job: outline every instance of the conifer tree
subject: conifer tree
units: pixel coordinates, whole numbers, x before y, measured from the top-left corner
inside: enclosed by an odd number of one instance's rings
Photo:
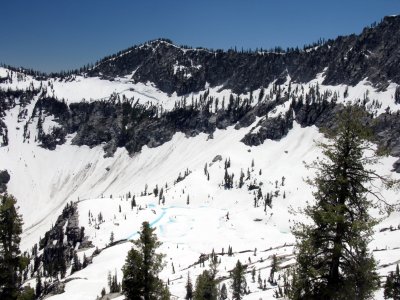
[[[41,296],[43,287],[42,284],[41,276],[40,271],[38,271],[36,279],[36,291],[35,289],[36,298],[39,298]]]
[[[387,277],[386,282],[384,286],[384,297],[385,299],[389,299],[400,300],[400,276],[399,265],[397,264],[395,272],[391,272]]]
[[[245,277],[245,273],[246,267],[238,260],[235,267],[232,271],[232,280],[231,284],[232,292],[232,299],[235,300],[240,300],[245,293],[246,292],[247,284]]]
[[[71,274],[73,274],[73,273],[78,271],[82,269],[82,265],[78,256],[75,250],[73,257],[72,267],[71,270]]]
[[[163,261],[164,255],[156,253],[157,248],[161,245],[154,231],[150,226],[148,222],[143,222],[138,240],[133,242],[135,246],[128,253],[125,264],[122,269],[123,273],[122,290],[127,300],[134,300],[138,299],[151,300],[160,299],[167,300],[170,296],[168,289],[158,276],[164,265]]]
[[[218,292],[214,276],[212,275],[212,271],[208,270],[204,270],[203,273],[198,276],[196,280],[196,288],[194,294],[194,300],[217,300],[218,298]]]
[[[378,277],[376,273],[376,262],[369,252],[367,247],[373,232],[372,227],[376,224],[376,220],[370,216],[368,210],[383,199],[378,198],[377,201],[369,200],[366,195],[373,192],[368,185],[373,179],[383,179],[385,183],[390,183],[385,179],[379,176],[373,171],[366,168],[366,165],[376,162],[376,156],[372,157],[363,155],[366,150],[370,150],[367,131],[361,123],[362,113],[359,109],[348,105],[340,115],[338,127],[330,143],[320,143],[325,158],[317,161],[308,166],[317,170],[315,179],[308,182],[317,189],[313,194],[315,198],[315,204],[308,204],[303,213],[312,220],[312,224],[299,223],[292,229],[297,239],[297,263],[293,276],[292,287],[289,294],[289,299],[324,299],[328,300],[353,299],[370,299],[378,286]]]
[[[272,258],[270,274],[268,281],[271,283],[275,282],[274,281],[274,275],[276,271],[277,273],[279,266],[279,262],[278,258],[276,254],[273,254]]]
[[[196,280],[196,286],[194,294],[194,300],[218,300],[218,293],[217,282],[216,278],[218,265],[219,264],[217,254],[216,256],[214,250],[210,256],[209,270],[204,270],[203,273],[198,276]]]
[[[228,297],[226,284],[224,283],[223,283],[221,288],[220,290],[220,294],[219,299],[222,300],[226,300]]]
[[[114,241],[114,232],[112,231],[110,235],[110,239],[108,240],[110,240],[110,244],[112,244]]]
[[[35,293],[34,289],[29,286],[25,286],[20,292],[17,298],[17,300],[35,300]]]
[[[25,266],[22,264],[25,263],[20,254],[20,250],[19,246],[20,240],[20,235],[22,232],[22,218],[19,214],[16,207],[16,200],[13,196],[7,195],[0,195],[0,299],[17,299],[18,294],[21,281],[21,273]]]
[[[187,282],[185,287],[186,289],[186,294],[185,299],[188,300],[192,300],[193,298],[193,287],[192,282],[190,278],[190,274],[188,272]]]

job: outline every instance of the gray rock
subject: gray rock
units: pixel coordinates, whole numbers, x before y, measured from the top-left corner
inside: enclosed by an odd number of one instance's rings
[[[222,156],[221,155],[217,155],[213,158],[212,163],[214,163],[218,161],[222,161]]]
[[[400,173],[400,159],[398,159],[393,165],[393,170],[391,171],[394,171],[398,173]]]

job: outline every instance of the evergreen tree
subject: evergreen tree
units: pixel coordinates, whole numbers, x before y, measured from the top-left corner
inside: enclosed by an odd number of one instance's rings
[[[221,288],[220,290],[220,294],[219,299],[222,300],[226,300],[228,297],[226,284],[224,283],[223,283]]]
[[[19,294],[17,298],[17,300],[35,300],[35,293],[34,289],[29,286],[25,286]]]
[[[22,232],[22,219],[15,206],[16,200],[14,197],[6,194],[7,195],[0,195],[0,299],[8,300],[9,299],[17,299],[21,278],[21,272],[25,267],[26,262],[21,258],[19,245],[20,241],[20,235]]]
[[[41,296],[43,288],[42,283],[40,271],[38,271],[36,279],[36,291],[35,289],[36,298],[39,298]]]
[[[190,300],[193,299],[193,287],[192,282],[190,278],[190,274],[188,272],[187,282],[185,287],[186,289],[186,294],[185,298],[186,300]]]
[[[133,207],[136,207],[136,203],[135,196],[134,194],[131,201],[131,209],[133,209]]]
[[[110,277],[111,273],[109,273],[108,278],[109,283],[110,293],[117,293],[121,292],[121,286],[118,282],[117,276],[117,272],[115,270],[115,275],[112,276],[110,280]]]
[[[276,254],[273,254],[272,259],[270,274],[268,281],[271,283],[275,282],[274,281],[274,275],[276,271],[277,273],[279,266],[279,261]]]
[[[400,104],[400,86],[397,86],[395,92],[395,102],[396,104]]]
[[[215,278],[210,270],[204,270],[203,273],[198,276],[196,280],[196,286],[194,294],[194,300],[217,300],[218,298],[218,292],[216,283]]]
[[[73,274],[73,273],[78,271],[82,269],[82,265],[78,256],[75,250],[73,257],[72,267],[71,270],[71,274]]]
[[[164,255],[156,253],[157,248],[161,245],[154,232],[156,230],[151,228],[148,222],[143,222],[139,238],[133,242],[136,248],[132,248],[129,252],[122,270],[123,272],[122,291],[128,300],[137,300],[142,299],[146,300],[165,299],[169,299],[170,295],[168,289],[158,277],[159,272],[161,271],[164,265],[163,260]]]
[[[110,240],[110,244],[112,244],[114,241],[114,232],[112,231],[110,235],[110,239],[108,240]]]
[[[210,258],[209,270],[206,270],[196,278],[196,288],[194,294],[194,300],[218,300],[218,292],[216,276],[217,276],[218,268],[219,263],[218,258],[213,249],[213,250],[209,258]],[[204,259],[203,264],[204,266]]]
[[[82,269],[87,267],[87,266],[89,263],[89,261],[85,253],[84,253],[82,265]]]
[[[232,292],[232,299],[234,300],[238,300],[242,299],[242,296],[246,293],[247,283],[245,277],[245,273],[246,267],[238,260],[236,265],[234,269],[232,271],[232,280],[231,284]]]
[[[384,297],[385,299],[389,299],[400,300],[400,278],[399,265],[396,266],[396,270],[395,272],[391,272],[387,277],[386,284],[385,282],[384,289]]]
[[[312,224],[297,223],[293,230],[297,240],[297,263],[293,276],[292,288],[289,294],[290,299],[324,299],[328,300],[351,299],[370,299],[378,286],[378,277],[376,273],[376,263],[367,248],[376,220],[369,215],[368,210],[377,202],[369,200],[366,196],[371,191],[367,185],[372,180],[380,177],[371,170],[366,169],[364,165],[376,162],[376,157],[363,156],[364,151],[370,149],[368,142],[366,129],[360,122],[362,115],[359,109],[348,105],[341,114],[338,128],[330,143],[318,145],[322,148],[325,158],[317,161],[309,166],[317,170],[316,178],[308,182],[317,188],[314,194],[316,204],[306,206],[304,213],[312,220]]]

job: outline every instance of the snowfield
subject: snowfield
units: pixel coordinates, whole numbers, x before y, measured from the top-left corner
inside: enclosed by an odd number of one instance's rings
[[[189,272],[192,282],[205,268],[196,263],[202,254],[219,253],[220,262],[218,276],[228,277],[238,259],[248,266],[247,282],[251,293],[243,299],[272,299],[276,286],[266,285],[266,290],[259,290],[257,280],[259,273],[263,280],[269,277],[272,254],[278,254],[283,268],[294,262],[294,238],[290,230],[294,221],[304,218],[296,210],[312,200],[312,189],[304,182],[305,178],[314,176],[313,171],[306,168],[303,162],[311,162],[322,155],[314,142],[324,139],[316,127],[301,128],[298,124],[280,141],[266,140],[261,146],[251,147],[239,142],[259,120],[247,128],[218,130],[211,137],[204,133],[187,139],[183,133],[176,133],[172,140],[156,148],[143,147],[140,153],[130,156],[125,149],[119,148],[113,157],[105,158],[101,145],[93,148],[71,145],[71,135],[66,143],[51,151],[39,147],[32,136],[28,142],[23,142],[22,125],[18,123],[19,106],[7,112],[5,119],[9,133],[9,145],[0,148],[1,169],[9,170],[11,178],[7,189],[17,198],[24,221],[24,229],[21,245],[24,250],[30,249],[52,226],[65,205],[71,201],[78,201],[79,213],[79,225],[85,227],[85,234],[93,244],[93,248],[79,250],[79,257],[91,255],[96,247],[102,250],[86,268],[71,275],[67,272],[65,293],[53,296],[49,299],[71,299],[94,300],[107,285],[107,274],[117,272],[120,281],[126,254],[133,245],[128,241],[135,239],[143,221],[150,222],[163,244],[159,250],[166,255],[166,265],[161,274],[162,280],[170,282],[170,292],[178,299],[184,299],[186,280]],[[159,91],[151,84],[135,84],[125,77],[111,82],[97,78],[77,77],[71,81],[38,82],[32,79],[17,80],[17,74],[13,72],[13,82],[0,84],[2,88],[27,88],[31,83],[36,87],[46,83],[49,94],[65,99],[67,103],[107,98],[114,93],[146,102],[157,103],[167,109],[181,98],[174,95],[167,95]],[[382,230],[391,226],[395,229],[400,225],[400,212],[394,212],[377,226],[370,247],[379,262],[379,273],[383,276],[395,268],[395,263],[400,260],[400,230]],[[367,92],[370,99],[380,99],[381,107],[373,108],[378,115],[388,107],[394,111],[400,108],[392,101],[395,85],[391,84],[386,92],[377,92],[365,82],[348,89],[348,97],[344,99],[345,86],[323,87],[322,76],[302,88],[318,84],[322,92],[326,89],[337,91],[342,102],[352,99],[363,98]],[[260,187],[263,195],[273,194],[272,205],[264,210],[263,200],[255,203],[256,190],[248,190],[252,185]],[[385,157],[375,167],[380,174],[390,174],[395,157]],[[225,160],[230,160],[229,174],[234,174],[234,185],[231,190],[223,187]],[[398,192],[378,188],[388,202],[400,201]],[[209,94],[229,97],[230,91],[212,88]],[[153,191],[156,186],[164,191],[165,203],[161,203]],[[286,103],[271,113],[270,117],[284,113],[290,104]],[[238,184],[241,171],[245,174],[245,185],[239,189]],[[45,131],[58,124],[46,118]],[[132,208],[128,192],[135,196],[137,206]],[[0,67],[0,77],[8,77],[8,71]],[[254,266],[256,273],[256,282],[252,281],[250,272]],[[118,243],[109,247],[111,232]],[[27,108],[30,116],[34,106],[33,101]],[[100,213],[105,221],[100,224],[96,221]],[[383,299],[383,293],[379,290],[375,299]],[[233,250],[233,256],[227,255],[229,245]],[[258,97],[260,90],[252,93],[254,98]],[[378,211],[372,211],[375,216],[382,217]],[[393,177],[400,178],[399,174],[392,173]],[[229,278],[224,281],[229,288]],[[272,86],[264,91],[267,95]]]

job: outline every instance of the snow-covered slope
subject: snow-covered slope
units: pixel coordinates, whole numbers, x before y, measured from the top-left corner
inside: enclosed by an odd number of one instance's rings
[[[187,137],[179,132],[169,141],[156,148],[143,147],[141,151],[130,156],[124,148],[118,148],[112,157],[105,158],[102,145],[92,147],[71,145],[72,135],[67,136],[67,142],[50,151],[38,146],[34,135],[24,142],[23,125],[18,119],[21,109],[18,105],[5,112],[4,122],[8,129],[9,145],[0,148],[0,169],[7,169],[12,177],[7,190],[16,197],[25,222],[21,248],[30,249],[50,229],[66,204],[71,201],[78,201],[79,225],[85,227],[85,234],[93,244],[94,248],[78,250],[80,257],[91,255],[96,247],[102,250],[88,267],[70,276],[68,269],[65,293],[51,297],[55,299],[95,299],[107,282],[107,273],[117,270],[119,279],[126,254],[131,246],[128,240],[135,239],[141,224],[145,220],[150,222],[163,244],[160,251],[166,254],[167,265],[161,275],[166,282],[169,278],[171,293],[178,298],[184,298],[184,286],[189,271],[193,280],[203,269],[197,262],[201,254],[225,252],[220,257],[219,276],[226,276],[238,259],[249,265],[248,272],[254,267],[263,280],[268,277],[272,254],[277,254],[282,260],[282,266],[293,263],[293,238],[289,228],[300,215],[290,214],[291,208],[303,207],[307,201],[312,201],[311,190],[303,180],[314,174],[304,167],[303,161],[310,162],[322,154],[313,142],[323,138],[315,126],[303,128],[296,123],[291,131],[279,141],[266,140],[262,145],[255,147],[246,146],[241,140],[251,129],[256,127],[260,118],[248,127],[237,129],[231,126],[223,130],[216,130],[212,136],[202,133],[194,137]],[[113,94],[138,99],[143,103],[154,103],[169,111],[181,97],[162,93],[150,83],[131,83],[129,76],[111,81],[94,77],[75,76],[68,80],[51,79],[42,81],[2,68],[0,77],[8,77],[12,80],[0,84],[1,89],[42,88],[48,95],[63,99],[68,103],[107,99]],[[353,87],[322,85],[324,74],[306,84],[290,83],[290,77],[282,86],[282,94],[290,90],[299,95],[317,87],[320,93],[329,92],[331,97],[336,94],[338,103],[367,101],[376,103],[367,109],[379,115],[388,108],[393,111],[399,110],[399,104],[394,103],[395,84],[390,84],[386,91],[378,91],[365,80]],[[371,246],[375,254],[381,265],[390,264],[379,269],[381,276],[396,267],[392,264],[400,259],[400,231],[379,231],[387,227],[398,228],[400,213],[394,213],[378,225]],[[245,299],[271,299],[276,287],[268,285],[266,290],[259,290],[257,280],[253,284],[250,272],[247,279],[251,293]],[[217,87],[205,88],[204,92],[186,96],[190,99],[207,91],[210,96],[228,99],[231,91]],[[230,160],[229,174],[234,174],[234,187],[228,190],[223,187],[225,160]],[[387,156],[377,168],[381,174],[389,174],[397,158]],[[268,192],[273,195],[271,207],[264,207],[263,200],[254,201],[259,187],[264,197]],[[289,100],[277,107],[266,116],[271,118],[286,112],[290,104]],[[155,186],[164,190],[165,203],[161,203],[153,193]],[[396,192],[381,190],[382,194],[390,201],[400,200]],[[119,244],[107,248],[112,231],[116,240],[124,240]],[[44,131],[58,124],[50,119],[45,119]],[[26,106],[27,116],[31,115],[37,99]],[[246,178],[243,188],[237,187],[242,170]],[[129,193],[136,196],[137,207],[132,208]],[[262,91],[267,96],[275,88],[272,84]],[[252,92],[251,98],[259,99],[260,89]],[[233,256],[225,255],[229,246],[233,247]],[[100,225],[96,220],[101,212],[104,220]],[[238,95],[243,99],[251,97],[247,94]],[[38,123],[31,122],[32,132]]]

